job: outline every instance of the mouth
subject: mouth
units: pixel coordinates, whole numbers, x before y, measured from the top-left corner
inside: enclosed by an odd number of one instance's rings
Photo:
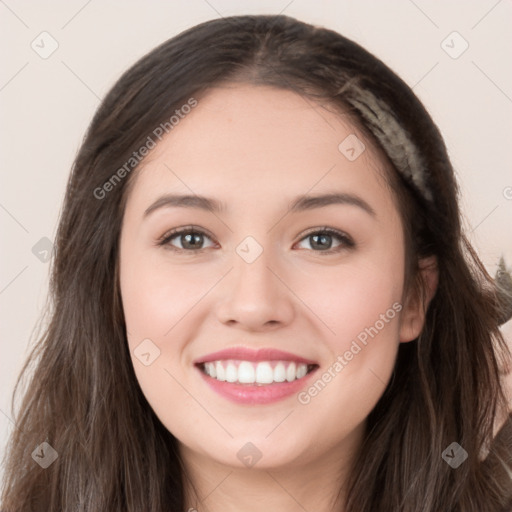
[[[242,360],[228,359],[230,360],[219,360],[200,363],[196,365],[205,375],[220,382],[224,382],[257,386],[266,386],[278,383],[291,382],[301,379],[319,367],[315,364],[297,363],[295,361],[277,360],[262,361],[258,362]]]
[[[211,389],[223,397],[240,404],[265,404],[273,402],[289,397],[303,389],[320,365],[315,362],[290,353],[271,349],[254,350],[243,347],[236,347],[211,354],[195,361],[194,364],[203,380]]]

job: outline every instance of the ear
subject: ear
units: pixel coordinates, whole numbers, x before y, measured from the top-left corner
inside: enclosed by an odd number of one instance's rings
[[[427,309],[430,302],[434,296],[437,288],[439,275],[436,255],[419,260],[419,267],[420,277],[424,285],[424,290],[417,286],[411,285],[406,296],[400,324],[400,342],[406,342],[414,340],[418,337],[423,328]]]

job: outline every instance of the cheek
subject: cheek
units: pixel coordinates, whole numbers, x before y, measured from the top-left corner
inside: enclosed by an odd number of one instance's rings
[[[153,258],[143,254],[137,257],[136,253],[131,253],[124,259],[120,275],[121,292],[127,329],[133,339],[143,337],[163,339],[188,311],[197,304],[205,290],[205,285],[208,281],[207,277],[199,272],[195,272],[185,265],[179,266],[166,264],[165,260]]]
[[[319,318],[328,326],[331,333],[328,337],[332,350],[338,352],[346,350],[347,345],[361,333],[364,334],[359,338],[364,338],[365,329],[377,325],[378,331],[386,331],[386,338],[392,330],[394,334],[398,334],[398,322],[403,282],[402,276],[403,270],[399,264],[385,265],[381,261],[376,263],[366,262],[352,266],[340,267],[319,279],[314,279],[310,276],[297,286],[304,301]]]
[[[312,418],[328,410],[331,421],[325,423],[326,435],[339,436],[339,429],[349,429],[362,422],[376,405],[391,377],[399,344],[399,321],[402,308],[401,301],[403,268],[398,257],[394,262],[391,257],[388,262],[382,260],[341,271],[322,291],[318,287],[315,294],[317,298],[316,307],[323,312],[325,322],[336,333],[324,338],[329,348],[329,359],[325,361],[316,378],[298,397]],[[325,296],[322,301],[321,294]]]
[[[195,331],[188,321],[187,313],[194,307],[205,292],[205,278],[184,267],[172,266],[160,258],[154,258],[150,251],[127,249],[123,254],[120,275],[120,286],[127,333],[128,344],[135,374],[141,390],[159,418],[170,430],[179,429],[183,422],[180,415],[172,414],[169,406],[170,400],[185,410],[194,406],[192,399],[182,386],[188,376],[181,373],[182,354],[188,338]]]
[[[330,329],[331,333],[324,336],[323,340],[329,350],[314,384],[298,399],[300,403],[311,404],[312,409],[327,407],[333,414],[346,419],[348,410],[353,421],[364,419],[376,404],[392,374],[399,344],[399,332],[403,278],[403,266],[399,255],[379,258],[365,261],[360,264],[345,268],[340,268],[331,274],[329,280],[318,280],[314,286],[309,283],[310,293],[303,299]]]

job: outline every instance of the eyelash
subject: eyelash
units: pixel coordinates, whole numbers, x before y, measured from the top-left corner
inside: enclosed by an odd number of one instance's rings
[[[193,254],[202,253],[211,247],[197,249],[199,250],[189,249],[184,249],[172,246],[170,241],[180,235],[191,234],[200,234],[206,236],[211,239],[213,238],[211,235],[202,229],[194,226],[187,226],[182,228],[178,228],[166,233],[158,239],[157,244],[159,246],[165,246],[171,250],[176,252]],[[330,255],[345,250],[354,248],[356,244],[353,241],[349,236],[342,232],[329,227],[317,228],[308,232],[298,241],[301,242],[311,236],[316,235],[327,235],[335,237],[341,242],[339,246],[326,250],[316,251],[312,249],[311,250],[320,254],[321,255]]]

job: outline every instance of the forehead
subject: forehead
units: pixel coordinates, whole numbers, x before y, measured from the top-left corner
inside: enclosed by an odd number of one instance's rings
[[[229,84],[212,90],[198,100],[198,105],[188,114],[165,136],[132,176],[135,181],[131,195],[142,200],[166,192],[184,192],[215,196],[223,195],[230,201],[244,202],[250,200],[272,202],[273,198],[306,194],[339,191],[363,191],[368,196],[380,196],[380,200],[391,200],[390,192],[385,184],[384,174],[387,163],[361,131],[342,113],[316,103],[312,100],[290,91],[270,87],[239,84]]]

